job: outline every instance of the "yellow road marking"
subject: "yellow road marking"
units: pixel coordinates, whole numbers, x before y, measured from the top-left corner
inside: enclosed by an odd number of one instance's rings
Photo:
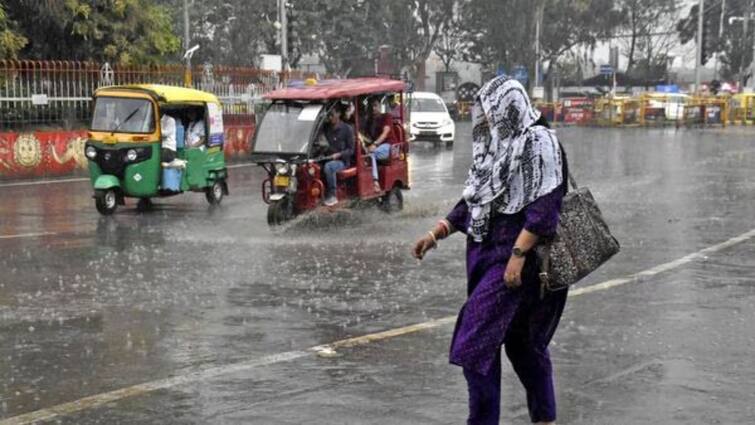
[[[37,233],[28,233],[24,234],[8,235],[0,235],[0,239],[10,239],[27,238],[45,236],[54,235],[57,233],[53,232],[41,232]]]

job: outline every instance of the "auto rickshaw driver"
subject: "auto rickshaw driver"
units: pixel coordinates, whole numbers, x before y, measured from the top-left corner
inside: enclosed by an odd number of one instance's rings
[[[328,142],[328,146],[326,152],[326,161],[323,167],[323,171],[326,179],[326,195],[324,203],[327,206],[332,206],[338,203],[337,194],[337,172],[347,168],[351,165],[354,148],[354,141],[353,128],[341,120],[341,112],[338,107],[333,107],[328,112],[328,118],[327,125],[325,125],[323,133]]]
[[[176,158],[177,143],[176,138],[176,120],[163,111],[160,123],[161,129],[161,161],[167,163],[173,162]]]

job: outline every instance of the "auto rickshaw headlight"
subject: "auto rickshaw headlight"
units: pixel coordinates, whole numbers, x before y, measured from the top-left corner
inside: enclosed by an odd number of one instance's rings
[[[275,166],[276,173],[282,175],[286,175],[289,173],[290,169],[289,170],[289,165],[285,163],[276,163]]]
[[[134,149],[129,149],[126,154],[126,159],[128,162],[132,162],[136,160],[138,156],[137,151]]]
[[[85,150],[85,154],[88,159],[93,160],[97,155],[97,151],[95,147],[91,146],[87,146]]]
[[[309,175],[312,177],[315,177],[316,171],[315,167],[313,166],[309,166],[307,170]]]

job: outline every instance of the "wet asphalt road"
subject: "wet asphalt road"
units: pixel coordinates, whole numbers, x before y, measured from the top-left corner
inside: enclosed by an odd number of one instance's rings
[[[446,363],[452,324],[339,350],[334,358],[300,354],[309,347],[454,315],[464,300],[464,241],[459,237],[446,241],[420,265],[408,256],[410,245],[458,200],[470,157],[468,124],[461,124],[453,151],[417,146],[412,153],[412,190],[405,193],[406,210],[392,217],[371,208],[330,216],[307,216],[271,233],[259,194],[261,171],[253,166],[232,169],[231,194],[219,209],[209,210],[201,193],[160,200],[154,212],[137,214],[133,202],[106,220],[96,214],[87,182],[0,187],[0,421],[91,396],[76,408],[64,407],[48,421],[65,424],[147,423],[152,424],[462,424],[466,416],[466,392],[461,370]],[[652,269],[749,232],[755,225],[755,130],[643,130],[559,129],[577,181],[591,188],[622,246],[622,252],[579,287],[652,270],[627,284],[571,297],[552,347],[559,397],[559,424],[755,424],[755,238],[748,236],[738,243],[662,270]],[[528,423],[523,390],[507,364],[504,375],[503,423]],[[118,392],[110,403],[101,394],[133,386],[127,397]],[[170,382],[150,392],[149,384]]]

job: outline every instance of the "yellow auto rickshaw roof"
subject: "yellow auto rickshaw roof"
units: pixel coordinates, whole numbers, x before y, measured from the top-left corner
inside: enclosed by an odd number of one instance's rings
[[[149,94],[162,103],[175,103],[196,102],[213,103],[218,104],[220,103],[217,97],[210,93],[194,89],[174,86],[155,84],[135,84],[133,85],[127,85],[111,86],[100,88],[95,92],[95,96],[102,95],[111,95],[118,91],[133,92],[135,91]]]

